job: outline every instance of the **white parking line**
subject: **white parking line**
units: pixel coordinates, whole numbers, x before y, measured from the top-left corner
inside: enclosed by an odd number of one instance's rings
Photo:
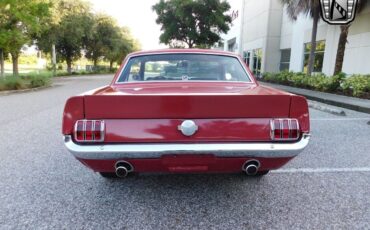
[[[359,167],[357,168],[293,168],[281,169],[270,171],[273,173],[323,173],[342,172],[370,172],[370,167]]]
[[[350,121],[359,120],[370,121],[370,117],[366,118],[313,118],[309,119],[312,121]]]

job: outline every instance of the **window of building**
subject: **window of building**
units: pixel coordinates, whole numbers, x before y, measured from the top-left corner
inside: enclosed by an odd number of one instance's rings
[[[290,63],[291,49],[282,49],[281,52],[280,69],[279,67],[280,71],[289,70]]]
[[[251,51],[244,51],[243,54],[243,59],[245,63],[249,66],[250,65]]]
[[[313,72],[322,72],[323,63],[325,50],[325,42],[324,40],[322,41],[317,41],[316,44],[315,59],[314,61]],[[310,52],[311,48],[311,43],[305,43],[304,46],[304,61],[303,72],[307,72],[309,57]]]
[[[228,47],[227,47],[229,52],[234,52],[236,49],[236,38],[235,38],[228,40]]]
[[[262,49],[257,49],[253,50],[253,72],[256,76],[260,76],[261,74],[262,58]]]

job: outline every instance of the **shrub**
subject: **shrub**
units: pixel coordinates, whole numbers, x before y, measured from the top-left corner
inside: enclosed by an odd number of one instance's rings
[[[370,94],[370,75],[354,75],[350,77],[346,78],[344,72],[334,76],[326,76],[323,74],[318,74],[309,76],[304,73],[298,73],[283,71],[279,73],[264,73],[262,80],[264,81],[292,86],[326,92],[343,92],[343,91],[347,94],[358,97],[364,97],[368,98]]]
[[[34,88],[43,86],[50,85],[51,81],[50,77],[51,75],[50,73],[46,72],[42,72],[40,73],[34,73],[22,74],[21,76],[17,77],[11,76],[7,76],[4,78],[0,78],[0,91],[5,90],[17,90],[21,89]]]
[[[23,89],[27,88],[27,85],[23,79],[19,77],[8,76],[0,80],[0,90],[16,90]]]
[[[23,74],[20,75],[21,78],[26,80],[29,79],[36,77],[43,77],[48,78],[52,77],[52,72],[48,71],[36,71],[38,72],[34,71],[36,72],[31,72]]]
[[[36,88],[38,87],[50,85],[51,81],[50,82],[50,77],[45,75],[34,75],[36,76],[31,76],[30,79],[30,88]]]
[[[348,93],[358,97],[364,96],[366,93],[370,93],[370,75],[354,75],[350,77],[346,79],[345,79],[342,85],[343,90]]]

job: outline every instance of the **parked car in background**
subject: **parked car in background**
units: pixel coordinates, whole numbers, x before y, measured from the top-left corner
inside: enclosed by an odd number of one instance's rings
[[[62,131],[67,149],[83,164],[105,177],[124,177],[133,172],[203,173],[231,173],[244,172],[248,175],[263,175],[282,166],[298,154],[307,146],[310,136],[309,114],[307,102],[304,97],[259,85],[241,58],[234,54],[221,51],[193,49],[175,49],[133,53],[128,56],[114,78],[111,84],[68,99],[65,106]]]

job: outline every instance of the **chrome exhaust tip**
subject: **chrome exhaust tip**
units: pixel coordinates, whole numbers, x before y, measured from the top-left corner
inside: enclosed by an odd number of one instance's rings
[[[118,177],[123,178],[127,176],[128,174],[128,172],[127,168],[123,166],[119,166],[118,168],[117,166],[115,173],[116,171],[116,174]]]
[[[259,161],[255,160],[248,160],[250,161],[246,161],[243,165],[243,168],[242,168],[248,176],[251,176],[256,175],[260,166],[260,165]]]
[[[252,164],[251,164],[247,166],[246,165],[245,171],[247,175],[256,175],[257,171],[258,171],[258,167],[256,165]]]
[[[115,164],[115,172],[117,176],[118,177],[122,178],[127,177],[128,174],[133,171],[133,166],[128,162],[124,161],[120,161]]]

